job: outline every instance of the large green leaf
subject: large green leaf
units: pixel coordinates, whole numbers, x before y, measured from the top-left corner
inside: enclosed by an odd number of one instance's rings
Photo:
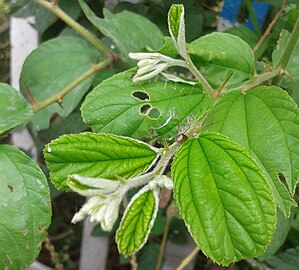
[[[104,19],[97,17],[89,7],[85,4],[83,0],[78,0],[81,6],[84,13],[91,22],[96,27],[106,36],[112,39],[116,46],[122,54],[122,59],[129,63],[133,66],[135,62],[128,58],[128,52],[138,52],[142,49],[147,47],[147,46],[153,49],[159,49],[163,44],[163,35],[157,26],[144,17],[129,11],[123,11],[117,14],[113,14],[106,9],[103,10],[104,15]]]
[[[183,128],[187,121],[201,116],[211,107],[211,102],[209,96],[204,94],[200,86],[194,86],[178,83],[157,81],[155,82],[138,83],[136,84],[132,83],[131,78],[133,71],[126,71],[106,80],[100,84],[88,95],[83,104],[81,109],[83,118],[86,124],[93,128],[93,132],[105,132],[129,136],[137,138],[144,137],[146,138],[158,135],[165,135],[169,137],[179,132],[178,129]]]
[[[282,85],[285,88],[290,90],[292,95],[292,96],[298,105],[299,105],[299,87],[298,89],[299,81],[299,65],[298,67],[299,59],[299,42],[298,40],[286,67],[287,72],[288,72],[291,77],[291,78],[286,76],[283,78]],[[286,48],[288,40],[290,36],[289,32],[285,30],[282,30],[280,38],[276,48],[273,52],[272,56],[273,64],[277,65],[283,53]]]
[[[27,58],[23,66],[20,81],[21,91],[26,94],[25,82],[37,102],[41,102],[53,96],[58,93],[85,72],[91,69],[93,64],[99,62],[100,58],[99,52],[82,39],[73,37],[59,37],[44,43],[30,54]],[[74,88],[63,100],[62,107],[57,104],[54,104],[36,113],[32,119],[34,129],[38,130],[48,128],[50,119],[53,114],[57,113],[64,117],[71,113],[78,104],[91,85],[94,76],[90,76]]]
[[[144,191],[142,190],[133,197],[129,205],[128,205],[116,234],[116,240],[118,247],[119,252],[127,256],[128,256],[138,251],[146,242],[151,229],[154,223],[155,218],[158,210],[159,192],[157,189]]]
[[[267,258],[267,262],[270,266],[275,267],[276,270],[298,270],[299,260],[299,247],[294,248],[290,249],[289,249],[284,252],[277,255],[269,258],[268,260]]]
[[[157,154],[155,149],[144,143],[128,138],[117,136],[110,134],[103,134],[83,133],[79,134],[64,135],[53,141],[45,147],[44,153],[45,159],[50,170],[50,177],[55,186],[59,189],[69,190],[66,181],[68,175],[77,174],[88,177],[112,179],[129,178],[134,176],[147,170],[157,158]]]
[[[230,88],[237,85],[246,79],[250,78],[255,66],[255,60],[253,52],[248,44],[238,37],[230,34],[214,32],[214,33],[203,36],[194,41],[188,46],[188,50],[197,67],[203,71],[203,73],[212,86],[217,87],[232,73],[233,74],[225,87]]]
[[[207,120],[207,123],[214,123],[207,128],[211,131],[215,131],[223,134],[238,142],[249,151],[256,160],[266,175],[271,186],[276,202],[284,215],[289,216],[291,206],[296,204],[291,198],[286,188],[281,182],[279,178],[283,181],[285,177],[289,191],[293,194],[297,182],[299,178],[299,150],[298,146],[299,140],[299,113],[298,109],[287,93],[276,87],[261,86],[250,91],[245,95],[237,90],[224,95],[214,108]]]
[[[0,83],[0,96],[1,98],[0,103],[1,107],[0,114],[0,134],[1,134],[29,120],[33,115],[31,107],[17,91],[8,85],[4,83]]]
[[[184,144],[175,157],[172,168],[172,172],[174,183],[174,195],[181,213],[189,230],[195,241],[204,253],[214,261],[223,265],[246,258],[259,256],[269,244],[275,229],[276,213],[276,206],[273,200],[271,190],[264,175],[256,163],[242,147],[217,133],[205,132],[198,137],[190,139]]]
[[[8,145],[0,145],[0,217],[0,269],[18,270],[26,268],[38,256],[45,232],[51,221],[51,211],[50,196],[46,178],[35,162],[28,157],[18,149]]]

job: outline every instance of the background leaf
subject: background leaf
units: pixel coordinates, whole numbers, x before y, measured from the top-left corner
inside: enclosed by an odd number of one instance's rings
[[[1,134],[27,121],[32,117],[33,113],[31,107],[31,105],[27,103],[20,93],[10,86],[4,83],[0,83],[0,94],[1,98],[0,105],[1,103],[0,118],[0,134]]]
[[[180,83],[166,82],[159,81],[133,84],[130,77],[135,73],[131,70],[118,74],[98,85],[86,98],[81,108],[83,118],[85,123],[92,128],[94,132],[101,132],[110,133],[140,138],[148,138],[160,135],[164,135],[168,137],[172,137],[179,133],[185,126],[187,121],[200,117],[210,108],[211,104],[210,98],[203,92],[200,86],[192,86]],[[157,113],[156,115],[150,113],[152,112]]]
[[[20,81],[21,92],[26,96],[25,81],[37,102],[41,102],[57,94],[69,84],[93,66],[91,65],[100,61],[100,55],[98,51],[82,39],[73,37],[59,37],[42,44],[27,57],[22,70]],[[91,85],[94,77],[90,76],[71,91],[63,100],[63,109],[58,104],[54,104],[36,113],[32,119],[33,128],[36,130],[44,129],[49,127],[49,121],[53,114],[57,113],[64,117],[70,114],[75,108]]]
[[[292,79],[286,76],[283,77],[282,83],[282,87],[290,90],[291,94],[291,95],[299,107],[299,91],[298,87],[299,83],[299,68],[298,64],[299,60],[299,41],[297,41],[296,45],[286,67],[286,71],[288,72]],[[287,45],[287,42],[290,36],[289,32],[285,30],[282,30],[280,38],[278,42],[277,47],[273,52],[272,57],[272,59],[274,66],[278,64],[280,58]]]
[[[233,75],[226,85],[226,88],[231,88],[239,84],[246,79],[250,78],[255,66],[255,59],[252,51],[248,44],[238,37],[230,34],[214,32],[214,33],[203,36],[190,43],[188,49],[192,59],[197,67],[201,69],[206,78],[213,87],[218,87],[232,72]]]
[[[147,144],[131,139],[108,134],[81,133],[81,134],[64,135],[53,141],[45,147],[44,153],[45,159],[50,170],[50,177],[55,186],[59,189],[69,190],[66,181],[68,175],[77,174],[88,177],[98,177],[110,179],[118,179],[119,177],[128,178],[132,177],[147,170],[157,158],[157,153]]]
[[[91,22],[106,36],[112,39],[116,46],[122,54],[122,59],[126,62],[133,66],[135,62],[128,58],[128,52],[138,52],[142,49],[147,47],[147,46],[153,49],[159,49],[163,44],[163,35],[157,26],[144,17],[129,11],[123,11],[117,14],[113,14],[105,8],[103,11],[105,19],[98,18],[89,7],[82,0],[78,0],[84,13]]]
[[[138,265],[139,269],[146,270],[152,270],[153,268],[153,263],[156,262],[157,262],[160,248],[161,245],[156,243],[147,243],[142,249],[140,254],[138,257]]]
[[[270,257],[272,258],[267,259],[267,263],[271,266],[278,270],[278,269],[289,270],[296,270],[298,269],[299,261],[299,247],[294,248],[290,249],[289,249],[284,252],[277,255]]]
[[[116,240],[118,247],[119,252],[127,256],[128,256],[140,250],[147,240],[149,234],[154,222],[158,210],[159,190],[149,190],[144,192],[142,190],[133,197],[124,214],[118,230],[116,234]]]
[[[50,223],[51,219],[51,209],[49,189],[46,178],[35,162],[28,157],[18,149],[8,145],[0,145],[0,216],[0,269],[8,269],[13,270],[26,269],[38,255],[46,230]]]
[[[289,191],[293,194],[299,175],[299,150],[298,146],[299,138],[299,110],[286,92],[274,86],[262,86],[251,90],[245,95],[237,90],[224,95],[216,105],[205,123],[214,123],[208,127],[208,130],[221,133],[229,137],[239,143],[248,150],[255,159],[266,175],[271,186],[276,202],[284,215],[289,216],[291,206],[296,205],[294,201],[291,199],[288,191],[282,182],[285,181]]]
[[[204,132],[197,139],[193,138],[188,140],[182,147],[176,155],[172,167],[172,173],[174,181],[174,196],[187,226],[196,243],[206,255],[219,264],[226,265],[244,258],[259,256],[263,252],[270,242],[275,229],[276,209],[270,188],[264,175],[258,166],[242,147],[217,133]]]

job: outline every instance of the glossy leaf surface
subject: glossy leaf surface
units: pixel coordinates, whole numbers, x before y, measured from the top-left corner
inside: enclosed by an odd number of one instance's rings
[[[100,56],[99,52],[85,41],[80,38],[70,37],[59,37],[44,43],[30,54],[26,59],[21,73],[20,84],[21,90],[24,96],[27,92],[24,84],[25,82],[37,102],[41,102],[57,94],[72,82],[84,73],[92,68],[92,64],[96,63],[100,61]],[[49,127],[49,122],[53,114],[57,113],[64,117],[70,114],[75,108],[91,85],[94,76],[90,76],[74,88],[62,101],[62,107],[56,103],[36,113],[32,119],[33,128],[37,130],[44,129]]]
[[[150,190],[143,192],[142,190],[134,196],[131,201],[129,205],[128,205],[116,234],[116,240],[118,247],[119,252],[127,256],[128,256],[140,250],[147,240],[149,234],[154,222],[158,209],[158,200],[159,190]]]
[[[250,91],[245,95],[240,92],[234,91],[223,96],[211,113],[206,123],[214,123],[207,128],[211,131],[215,131],[224,134],[239,143],[248,150],[257,161],[260,167],[264,170],[272,189],[276,202],[284,215],[289,215],[291,206],[296,204],[291,198],[288,191],[282,181],[286,184],[291,193],[293,194],[296,183],[299,178],[299,150],[298,146],[299,140],[299,113],[298,109],[287,93],[276,87],[261,86]]]
[[[0,83],[0,94],[1,98],[0,103],[1,107],[0,114],[0,134],[1,134],[27,121],[32,117],[33,113],[31,107],[20,94],[20,93],[8,85],[4,83]]]
[[[153,148],[146,144],[135,140],[110,134],[81,133],[81,134],[64,135],[53,141],[45,147],[44,153],[45,159],[50,170],[50,177],[55,186],[59,189],[69,190],[66,181],[68,175],[77,174],[88,177],[111,179],[128,178],[132,177],[147,170],[157,158],[157,154]]]
[[[104,19],[97,17],[89,7],[82,0],[78,0],[84,13],[93,25],[100,30],[102,34],[112,39],[118,49],[122,55],[122,59],[134,66],[134,62],[128,58],[128,52],[138,52],[142,49],[149,47],[153,49],[159,49],[163,44],[163,35],[157,26],[144,17],[129,11],[125,11],[115,14],[106,9],[103,10],[104,15]]]
[[[190,232],[197,244],[206,255],[219,264],[226,265],[244,258],[259,256],[269,244],[275,229],[276,213],[276,206],[273,200],[271,190],[264,175],[258,166],[242,147],[217,133],[204,132],[197,138],[189,139],[177,153],[172,166],[172,173],[174,181],[174,195],[181,213]]]
[[[160,81],[134,84],[131,80],[131,76],[135,73],[132,71],[128,71],[116,75],[100,84],[87,96],[81,108],[83,118],[86,124],[92,128],[94,132],[101,132],[110,133],[139,138],[148,138],[160,135],[164,135],[171,137],[179,133],[179,130],[186,126],[186,121],[190,121],[201,116],[210,108],[211,104],[210,98],[205,94],[199,86],[194,86],[178,83]]]
[[[230,88],[249,78],[250,78],[255,66],[255,60],[254,55],[249,45],[238,37],[230,34],[214,32],[214,33],[203,36],[190,43],[188,50],[191,55],[191,57],[197,67],[203,71],[203,73],[212,86],[217,87],[232,73],[233,74],[225,87]]]
[[[18,149],[8,145],[0,145],[0,217],[0,269],[6,269],[13,270],[26,269],[33,261],[38,256],[46,230],[50,223],[51,219],[51,209],[49,189],[46,178],[36,163]]]

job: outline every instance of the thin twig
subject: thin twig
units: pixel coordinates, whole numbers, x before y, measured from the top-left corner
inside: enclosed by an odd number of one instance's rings
[[[280,8],[275,16],[264,33],[263,34],[253,49],[253,52],[256,52],[257,50],[264,41],[266,38],[270,33],[274,26],[278,20],[280,16],[283,11],[286,4],[287,0],[283,0],[282,4],[281,4]]]
[[[132,270],[138,270],[138,266],[136,253],[135,255],[134,253],[131,257],[130,261],[131,269]]]
[[[45,0],[32,0],[36,3],[50,11],[62,20],[77,32],[89,42],[96,48],[109,58],[113,58],[113,55],[107,47],[97,38],[93,35],[85,28],[74,20],[67,14],[57,5],[56,1],[52,2],[49,2]]]
[[[192,252],[184,259],[176,270],[181,270],[185,268],[194,258],[196,256],[200,249],[197,247],[195,248],[194,248]]]
[[[76,79],[73,81],[57,94],[54,96],[42,102],[37,104],[32,107],[34,113],[55,103],[61,103],[62,99],[69,93],[79,84],[87,78],[97,71],[106,67],[112,63],[112,59],[108,59],[104,61],[103,61],[98,64],[94,65],[88,70]]]
[[[48,233],[47,232],[45,237],[44,244],[45,247],[48,251],[50,255],[51,262],[54,264],[55,268],[55,270],[62,270],[64,269],[63,265],[59,263],[59,260],[57,254],[55,250],[55,248],[51,241],[50,241]]]
[[[157,261],[156,265],[155,270],[160,270],[162,265],[163,258],[165,249],[168,236],[170,225],[170,219],[171,218],[167,217],[165,226],[163,235],[161,244]]]

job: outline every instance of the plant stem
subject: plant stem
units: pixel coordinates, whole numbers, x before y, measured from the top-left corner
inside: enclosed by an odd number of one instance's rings
[[[41,6],[55,14],[58,17],[77,32],[96,48],[105,55],[110,58],[112,58],[112,54],[106,46],[97,38],[89,32],[89,31],[74,20],[60,8],[57,4],[49,2],[45,0],[32,0],[34,1]]]
[[[263,83],[267,81],[276,77],[281,74],[281,69],[277,68],[269,72],[256,76],[253,82],[245,84],[240,87],[236,88],[233,89],[233,91],[237,90],[239,91],[246,92],[255,87],[262,84]]]
[[[161,244],[157,261],[156,265],[155,270],[160,270],[162,265],[163,257],[166,245],[168,235],[170,224],[170,219],[168,216],[166,222],[163,235]]]
[[[279,10],[271,22],[266,30],[257,43],[253,49],[253,52],[256,52],[257,50],[264,41],[266,38],[270,33],[272,29],[276,23],[280,16],[283,11],[286,4],[287,0],[283,0],[282,4],[281,5]]]
[[[285,69],[292,54],[297,42],[299,38],[299,17],[298,17],[292,31],[288,40],[286,46],[282,55],[277,65],[277,67],[280,67],[281,69]]]
[[[185,268],[193,259],[196,256],[200,249],[197,247],[184,259],[176,270],[181,270]]]
[[[257,20],[256,15],[253,8],[251,0],[246,0],[244,1],[250,16],[251,17],[252,23],[256,33],[260,38],[261,35],[261,30],[259,24]]]
[[[33,112],[37,112],[46,107],[52,105],[52,104],[61,102],[64,97],[73,90],[74,86],[75,87],[87,78],[97,71],[106,67],[112,63],[112,59],[107,59],[95,65],[94,65],[88,70],[64,88],[64,89],[54,96],[40,103],[38,103],[32,106]]]
[[[187,65],[186,66],[192,73],[196,78],[203,86],[204,89],[212,98],[214,90],[213,89],[208,82],[201,73],[196,67],[192,61],[189,55],[188,56],[186,60]]]

